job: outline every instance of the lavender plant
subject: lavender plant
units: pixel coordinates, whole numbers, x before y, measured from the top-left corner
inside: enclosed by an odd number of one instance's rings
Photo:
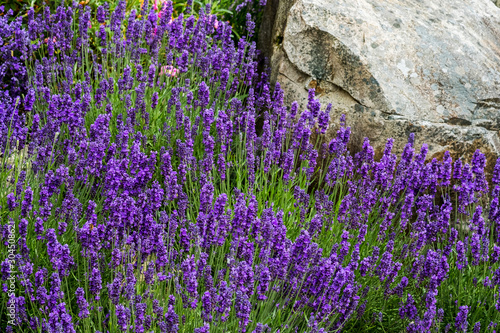
[[[485,174],[486,157],[477,150],[469,164],[446,153],[442,160],[427,161],[427,145],[416,151],[412,134],[400,159],[392,152],[393,140],[388,140],[382,157],[378,162],[367,138],[358,154],[349,153],[350,130],[343,116],[331,142],[324,141],[327,133],[336,131],[329,124],[331,105],[322,108],[311,89],[306,110],[299,110],[297,102],[285,107],[279,83],[271,90],[265,74],[258,75],[255,44],[244,37],[234,44],[229,24],[217,21],[207,6],[194,15],[184,13],[172,19],[173,5],[170,1],[157,9],[145,6],[127,15],[123,0],[111,12],[105,4],[93,12],[76,4],[37,16],[31,11],[20,49],[28,73],[27,92],[15,98],[6,93],[0,108],[3,158],[0,173],[3,186],[0,196],[2,222],[1,275],[3,286],[0,320],[6,332],[312,332],[364,331],[423,332],[452,331],[494,332],[500,317],[500,263],[499,230],[500,159],[489,184]],[[89,25],[93,16],[99,24]]]
[[[26,93],[24,82],[26,79],[26,69],[24,65],[26,52],[26,40],[25,31],[21,28],[22,22],[21,18],[10,20],[13,13],[12,9],[4,13],[4,6],[0,6],[0,13],[5,14],[0,16],[0,86],[2,93],[2,98],[15,98]],[[13,103],[5,103],[5,105]],[[10,97],[5,97],[7,95]]]

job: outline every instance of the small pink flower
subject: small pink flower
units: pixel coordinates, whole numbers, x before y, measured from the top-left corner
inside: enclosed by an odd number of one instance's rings
[[[160,0],[159,3],[160,7],[159,5],[158,7],[157,0],[154,0],[154,4],[153,7],[155,11],[158,11],[162,5],[163,7],[167,2],[167,0]],[[164,10],[160,10],[158,14],[158,18],[161,18]],[[164,7],[161,8],[164,9]]]
[[[56,43],[57,39],[54,35],[52,42],[53,40],[54,45]],[[44,44],[45,42],[47,45],[48,41],[48,38],[45,38],[44,40]]]
[[[178,76],[177,75],[179,71],[178,69],[174,67],[169,65],[164,65],[166,66],[162,66],[160,72],[160,76],[162,75],[166,75],[172,77]]]
[[[217,20],[216,15],[211,15],[203,17],[203,22],[206,23],[206,22],[210,23],[211,19],[213,19],[213,23],[212,23],[215,30],[217,30],[220,24],[221,23]]]

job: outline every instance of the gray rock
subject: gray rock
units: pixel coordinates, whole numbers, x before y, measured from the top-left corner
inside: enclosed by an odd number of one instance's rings
[[[429,143],[431,156],[438,157],[449,149],[456,157],[466,155],[467,159],[475,149],[480,148],[488,157],[490,167],[500,150],[499,132],[500,128],[500,10],[489,0],[397,0],[383,2],[372,0],[268,0],[259,37],[260,48],[270,60],[272,82],[278,80],[284,90],[286,103],[297,100],[303,109],[306,105],[308,88],[315,88],[321,103],[333,103],[332,122],[336,121],[341,113],[347,113],[348,123],[352,125],[356,143],[360,145],[365,135],[381,151],[387,137],[396,138],[396,149],[401,151],[410,132],[416,132],[417,143]]]

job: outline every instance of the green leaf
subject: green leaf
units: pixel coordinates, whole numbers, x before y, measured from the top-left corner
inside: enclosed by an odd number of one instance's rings
[[[233,12],[226,9],[225,9],[219,8],[221,9],[217,9],[214,11],[218,13],[219,12],[230,14],[231,14],[232,16]]]

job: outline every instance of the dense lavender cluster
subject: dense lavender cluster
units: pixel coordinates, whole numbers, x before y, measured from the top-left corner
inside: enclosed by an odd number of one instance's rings
[[[25,82],[27,75],[25,64],[26,59],[27,39],[26,32],[22,27],[22,22],[21,18],[10,20],[13,14],[12,9],[4,13],[4,7],[0,5],[0,12],[4,15],[0,15],[0,90],[2,93],[0,105],[7,104],[12,104],[2,99],[9,97],[13,99],[25,93],[26,86]]]
[[[198,13],[176,12],[171,1],[127,13],[124,0],[112,11],[104,4],[95,13],[78,4],[37,15],[29,11],[26,31],[0,17],[1,37],[16,29],[17,44],[3,43],[21,54],[10,63],[25,63],[28,79],[25,93],[14,87],[0,97],[1,167],[0,180],[7,185],[0,193],[2,302],[15,306],[13,319],[1,312],[1,327],[7,331],[70,332],[326,332],[373,330],[420,332],[453,331],[495,332],[500,317],[500,158],[489,183],[485,171],[486,157],[477,150],[468,164],[446,153],[442,160],[430,159],[425,143],[418,151],[412,134],[400,158],[392,152],[394,140],[388,140],[380,160],[366,138],[360,152],[352,155],[348,150],[351,132],[343,115],[336,132],[330,122],[331,105],[322,108],[311,89],[305,111],[296,103],[286,107],[280,86],[270,87],[265,73],[258,75],[255,44],[243,37],[234,43],[230,25],[211,16],[209,5]],[[7,255],[11,233],[15,233],[15,271],[11,270]],[[16,291],[11,296],[8,289],[9,278],[15,275]]]

